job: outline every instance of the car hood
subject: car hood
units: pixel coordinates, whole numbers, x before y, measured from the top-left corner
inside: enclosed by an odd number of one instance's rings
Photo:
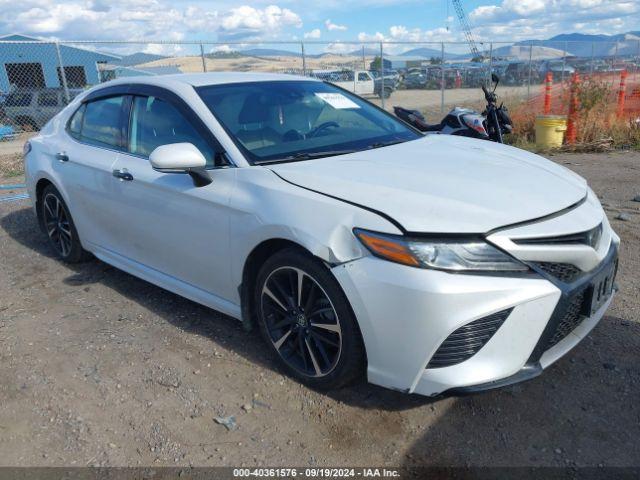
[[[380,212],[393,219],[409,232],[456,233],[484,233],[496,228],[545,216],[557,212],[578,202],[587,195],[587,185],[583,179],[569,170],[541,157],[519,149],[491,142],[444,135],[428,135],[418,140],[352,154],[268,166],[285,181]]]

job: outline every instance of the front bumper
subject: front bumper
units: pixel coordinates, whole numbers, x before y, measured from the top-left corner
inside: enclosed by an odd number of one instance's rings
[[[612,239],[608,252],[597,267],[569,286],[535,274],[506,277],[457,274],[408,267],[369,257],[335,267],[333,271],[351,303],[359,323],[367,353],[369,382],[401,391],[433,396],[444,392],[463,393],[499,387],[534,377],[576,345],[602,318],[614,295],[593,314],[584,320],[570,333],[549,348],[550,338],[556,330],[567,300],[581,289],[588,288],[592,280],[617,257],[617,244]],[[440,368],[427,368],[427,364],[442,343],[450,334],[467,323],[507,309],[513,309],[502,325],[481,349],[467,360],[457,364]]]

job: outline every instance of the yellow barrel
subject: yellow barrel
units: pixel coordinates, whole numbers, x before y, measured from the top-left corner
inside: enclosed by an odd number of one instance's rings
[[[535,130],[536,146],[543,148],[557,148],[561,146],[563,142],[565,132],[567,128],[567,120],[565,116],[553,115],[538,115],[535,120]]]

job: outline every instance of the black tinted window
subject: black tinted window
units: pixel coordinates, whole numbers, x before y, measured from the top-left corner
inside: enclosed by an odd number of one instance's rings
[[[122,105],[124,97],[120,96],[97,100],[87,103],[84,112],[81,133],[82,140],[91,143],[119,148],[122,144],[121,139],[121,129]]]
[[[157,147],[162,145],[185,142],[194,144],[201,152],[207,161],[207,166],[213,166],[214,154],[207,143],[184,116],[171,104],[155,97],[135,97],[132,112],[129,151],[135,154],[147,156]]]

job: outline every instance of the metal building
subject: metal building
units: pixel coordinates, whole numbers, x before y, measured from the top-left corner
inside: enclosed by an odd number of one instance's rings
[[[22,35],[13,34],[0,37],[0,92],[7,92],[17,88],[25,88],[36,89],[50,87],[54,88],[63,86],[61,64],[64,71],[68,88],[80,88],[100,82],[100,65],[109,62],[118,62],[119,56],[93,51],[88,49],[53,43],[42,43],[39,39]]]

